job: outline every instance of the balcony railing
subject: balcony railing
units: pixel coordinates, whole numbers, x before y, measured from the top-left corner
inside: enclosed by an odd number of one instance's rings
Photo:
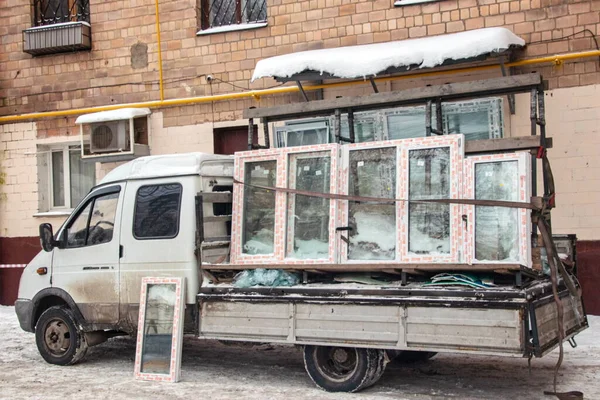
[[[91,49],[91,34],[89,0],[33,0],[34,26],[23,31],[23,38],[24,42],[23,51],[33,55],[40,55]]]
[[[34,14],[34,26],[43,26],[69,22],[90,22],[89,0],[33,0]]]

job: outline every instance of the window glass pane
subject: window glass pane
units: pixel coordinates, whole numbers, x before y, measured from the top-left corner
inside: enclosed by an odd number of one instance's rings
[[[459,112],[449,113],[446,115],[447,125],[446,133],[451,134],[456,134],[460,133],[464,134],[466,140],[489,139],[490,137],[490,127],[488,114],[488,110],[479,110],[481,111],[465,112]]]
[[[288,135],[287,144],[288,147],[309,145],[320,144],[324,144],[328,142],[327,135],[327,131],[328,133],[326,126],[321,128],[310,128],[299,130],[292,130],[288,131]]]
[[[424,137],[426,133],[425,122],[425,107],[414,107],[411,111],[400,114],[396,114],[388,115],[387,119],[388,127],[388,135],[390,140],[420,137]],[[432,124],[435,124],[435,118],[432,118]]]
[[[493,207],[475,206],[475,256],[476,260],[499,261],[515,261],[519,259],[518,228],[518,209],[502,207]],[[475,199],[492,200],[518,201],[519,186],[518,161],[504,161],[502,162],[479,163],[475,164]]]
[[[151,185],[140,187],[137,192],[133,226],[134,235],[137,239],[152,238],[172,238],[177,236],[179,228],[179,221],[182,187],[180,184],[164,184],[160,185]]]
[[[384,260],[395,259],[396,241],[396,208],[394,203],[389,204],[349,201],[349,236],[348,259],[361,260]],[[350,152],[349,181],[349,195],[395,199],[396,195],[396,148],[377,149],[356,150]]]
[[[85,246],[87,233],[88,221],[90,212],[92,205],[91,201],[80,213],[70,225],[68,228],[67,243],[67,247],[80,247]]]
[[[69,3],[65,0],[41,0],[39,7],[40,7],[44,22],[48,22],[55,23],[63,22],[68,20],[69,12]]]
[[[51,152],[52,160],[52,167],[53,207],[61,207],[65,206],[64,183],[64,172],[63,151]]]
[[[251,22],[266,21],[267,17],[267,11],[266,0],[242,0],[243,10],[243,22]]]
[[[227,25],[232,25],[237,23],[236,15],[237,9],[237,0],[211,0],[210,4],[211,26],[212,27],[222,26]]]
[[[449,147],[413,150],[409,151],[409,200],[440,199],[449,198],[450,188],[450,151]],[[409,205],[409,253],[418,254],[450,254],[450,206],[446,204],[411,203]]]
[[[244,186],[243,223],[242,252],[248,254],[272,254],[274,250],[275,203],[276,195],[275,191],[256,188],[248,186]],[[245,175],[244,182],[249,184],[274,187],[276,183],[277,169],[277,165],[276,161],[263,161],[261,162],[250,162],[245,164]]]
[[[94,185],[95,183],[95,163],[91,162],[83,162],[81,155],[79,150],[70,150],[69,157],[70,155],[70,174],[71,196],[71,206],[74,207],[83,199]]]
[[[172,340],[174,324],[175,308],[177,297],[176,288],[176,284],[149,284],[147,287],[147,292],[144,325],[143,329],[144,335],[140,371],[144,373],[161,374],[169,374],[171,369],[172,351]]]
[[[288,250],[288,257],[304,259],[327,258],[329,251],[329,212],[330,200],[321,198],[301,195],[289,194],[288,201],[293,210],[288,217],[288,224],[294,227],[293,240],[293,248]],[[323,193],[329,193],[331,172],[330,167],[330,157],[326,156],[308,158],[296,158],[295,163],[295,168],[290,168],[289,177],[290,187],[300,190]],[[294,164],[294,160],[290,164]]]
[[[374,121],[359,121],[355,120],[354,124],[355,138],[356,143],[366,142],[375,140],[375,125]],[[341,124],[341,136],[349,139],[349,125],[347,119],[342,119]]]
[[[95,200],[89,226],[87,245],[93,245],[111,242],[113,236],[115,217],[119,194],[120,193],[115,193],[100,197]]]

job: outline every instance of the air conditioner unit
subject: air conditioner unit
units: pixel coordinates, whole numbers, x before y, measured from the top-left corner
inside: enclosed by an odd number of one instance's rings
[[[93,154],[108,153],[112,153],[124,151],[130,151],[129,120],[120,120],[118,121],[110,121],[91,124],[90,143],[90,152]]]

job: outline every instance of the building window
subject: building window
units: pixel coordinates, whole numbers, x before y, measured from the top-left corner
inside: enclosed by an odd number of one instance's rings
[[[65,147],[60,149],[52,149],[49,153],[49,196],[51,209],[64,208],[74,208],[87,194],[95,184],[95,163],[84,163],[79,149],[71,147]]]
[[[217,27],[266,22],[267,16],[267,5],[266,0],[199,0],[200,28],[204,30]]]
[[[40,26],[71,22],[90,22],[89,0],[33,0],[34,14],[34,26]]]

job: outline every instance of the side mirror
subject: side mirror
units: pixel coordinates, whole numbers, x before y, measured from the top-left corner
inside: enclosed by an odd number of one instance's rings
[[[52,251],[54,247],[57,247],[58,243],[54,240],[53,229],[51,224],[47,223],[44,223],[39,225],[39,233],[41,245],[43,250],[47,252]]]

